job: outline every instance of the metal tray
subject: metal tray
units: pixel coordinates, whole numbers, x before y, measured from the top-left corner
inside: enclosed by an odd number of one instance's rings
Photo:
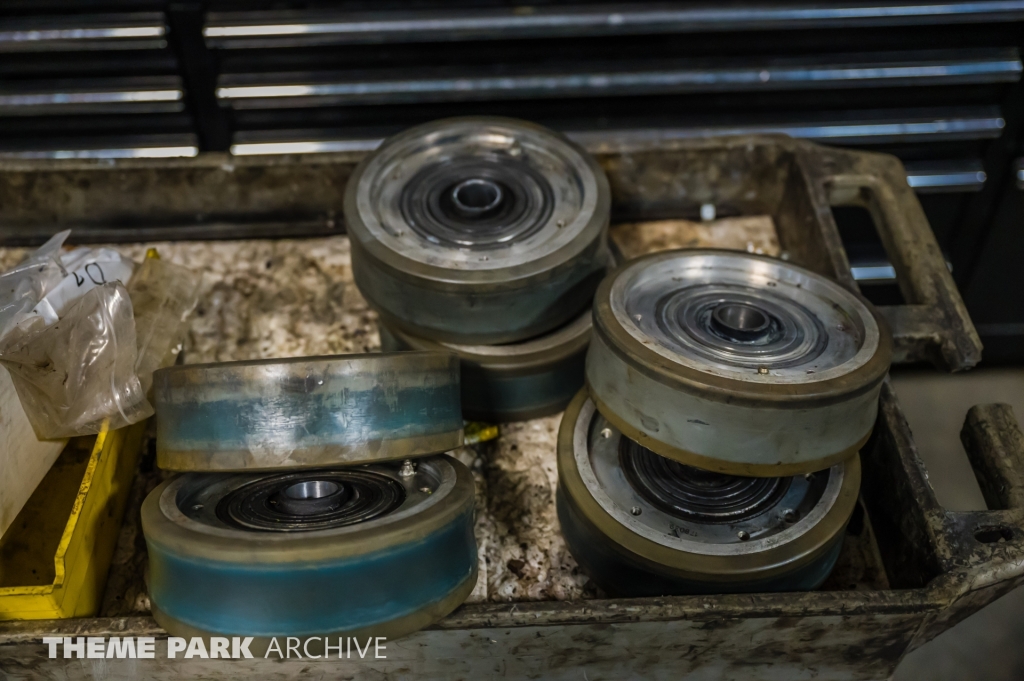
[[[888,155],[840,150],[775,135],[678,140],[593,134],[582,142],[606,170],[613,190],[613,221],[700,216],[701,205],[714,204],[718,215],[771,215],[787,258],[856,288],[830,205],[861,205],[872,214],[907,304],[882,308],[894,331],[896,362],[927,360],[952,372],[972,367],[980,360],[981,344],[900,161]],[[189,159],[57,160],[0,160],[0,246],[39,244],[59,229],[74,227],[73,243],[98,242],[322,236],[344,233],[342,206],[345,182],[365,152],[314,155],[237,157],[212,153]]]
[[[356,678],[669,678],[691,673],[697,678],[771,678],[870,679],[887,677],[905,654],[1024,581],[1024,439],[1007,406],[974,407],[962,436],[990,510],[951,513],[938,505],[891,385],[885,383],[875,433],[863,450],[862,535],[883,566],[888,587],[834,583],[821,592],[465,605],[436,626],[388,644],[387,659],[305,660],[187,660],[49,660],[41,636],[164,635],[149,617],[104,618],[0,624],[0,668],[13,678],[85,678],[121,673],[160,679],[198,673],[221,679],[257,675],[291,678],[320,670]],[[678,142],[653,149],[607,141],[593,144],[612,183],[617,221],[693,216],[709,202],[720,215],[771,215],[785,257],[855,287],[829,205],[858,203],[872,212],[908,304],[883,308],[896,337],[899,361],[928,360],[951,371],[968,368],[980,360],[980,344],[899,161],[887,156],[828,149],[780,137],[741,137]],[[340,233],[342,188],[358,154],[238,159],[212,156],[170,161],[9,163],[0,170],[0,223],[7,225],[6,240],[34,240],[58,227],[75,226],[91,240],[217,237]]]

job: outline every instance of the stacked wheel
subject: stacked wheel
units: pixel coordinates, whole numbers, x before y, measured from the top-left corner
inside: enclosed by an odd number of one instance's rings
[[[462,398],[464,416],[469,419],[490,422],[522,421],[549,415],[562,411],[584,382],[584,364],[592,329],[591,312],[589,308],[568,324],[548,334],[522,342],[497,345],[465,345],[428,340],[379,323],[382,347],[385,351],[406,350],[446,350],[457,354],[461,363]]]
[[[157,464],[169,470],[190,471],[172,478],[151,493],[142,506],[142,525],[149,554],[149,589],[154,616],[169,633],[180,636],[251,636],[257,639],[254,650],[266,648],[275,636],[317,638],[313,650],[328,636],[402,636],[440,619],[464,601],[475,585],[478,559],[473,531],[474,487],[467,467],[441,452],[462,445],[458,359],[452,353],[408,352],[178,366],[156,372],[154,396],[158,422]]]
[[[607,180],[595,160],[563,136],[526,122],[497,118],[446,119],[414,128],[388,140],[356,168],[345,194],[345,215],[353,252],[353,273],[357,286],[379,316],[384,348],[443,348],[455,351],[463,362],[464,405],[469,416],[492,421],[518,420],[561,410],[582,382],[582,351],[590,335],[587,320],[593,295],[610,262],[607,234],[611,198]]]
[[[585,390],[567,408],[559,434],[557,510],[562,532],[575,558],[600,587],[611,595],[638,596],[806,590],[818,587],[833,569],[841,547],[843,532],[856,504],[860,480],[859,457],[854,457],[812,474],[773,478],[731,476],[685,465],[659,455],[625,437],[597,408]]]
[[[476,584],[477,560],[473,529],[473,482],[470,472],[454,458],[440,456],[417,460],[411,472],[396,463],[356,467],[282,472],[269,475],[192,473],[176,477],[157,488],[143,504],[142,521],[149,554],[149,589],[155,619],[172,634],[187,636],[321,637],[366,636],[396,638],[433,623],[462,603]]]
[[[263,471],[410,458],[454,449],[462,444],[459,363],[452,352],[404,352],[185,365],[163,369],[155,374],[154,395],[158,412],[157,465],[170,471]]]
[[[732,252],[691,250],[656,253],[623,264],[600,285],[594,304],[594,332],[586,362],[586,387],[566,411],[559,436],[559,515],[570,549],[599,585],[611,593],[633,595],[798,590],[815,588],[827,577],[839,554],[843,532],[856,504],[860,478],[858,451],[871,433],[877,413],[878,395],[891,360],[891,337],[879,313],[861,297],[808,270],[771,258]]]

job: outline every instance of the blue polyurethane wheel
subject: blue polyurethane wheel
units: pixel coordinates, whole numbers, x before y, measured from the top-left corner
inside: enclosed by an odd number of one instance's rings
[[[381,343],[384,350],[452,351],[458,355],[462,366],[461,382],[463,415],[466,419],[491,423],[515,422],[551,415],[562,411],[584,383],[585,358],[591,332],[591,314],[589,309],[571,322],[549,334],[523,342],[492,346],[445,343],[422,338],[378,321]]]
[[[593,157],[563,135],[526,121],[493,117],[450,118],[417,126],[388,139],[357,166],[347,184],[343,208],[352,250],[353,279],[364,297],[388,325],[427,339],[456,343],[492,345],[519,342],[549,333],[588,309],[606,268],[611,194],[604,172]]]
[[[162,484],[149,495],[142,506],[142,524],[149,555],[149,590],[155,619],[171,634],[182,636],[254,636],[259,642],[282,636],[366,636],[396,638],[434,623],[462,603],[472,590],[477,579],[477,553],[473,531],[474,485],[470,471],[454,458],[442,455],[404,463],[386,463],[355,467],[296,471],[267,475],[237,474],[182,474]]]
[[[557,510],[561,529],[571,553],[597,585],[611,595],[628,597],[812,590],[823,584],[838,559],[846,526],[857,502],[860,482],[859,456],[815,473],[779,478],[733,476],[691,467],[658,455],[622,435],[598,409],[584,388],[567,408],[559,432]]]
[[[773,257],[716,249],[680,249],[650,253],[623,263],[602,281],[593,301],[593,331],[586,361],[586,386],[598,409],[620,432],[658,454],[693,467],[734,476],[771,477],[793,476],[825,470],[856,455],[867,441],[876,423],[880,392],[892,360],[892,337],[882,313],[862,296],[817,273]]]
[[[157,371],[154,376],[154,400],[157,419],[157,466],[174,471],[266,471],[397,460],[449,451],[462,444],[462,418],[460,400],[460,365],[453,352],[422,352],[372,353],[175,366]]]

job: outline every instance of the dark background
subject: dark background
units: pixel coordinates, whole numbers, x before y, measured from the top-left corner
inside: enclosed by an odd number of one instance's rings
[[[548,1],[524,7],[503,2],[173,2],[146,0],[5,0],[0,6],[0,159],[194,154],[197,150],[248,153],[361,148],[410,125],[450,115],[495,114],[528,118],[572,134],[595,130],[654,130],[668,138],[724,132],[778,131],[824,143],[890,152],[903,160],[985,345],[985,363],[1024,361],[1024,157],[1020,51],[1024,40],[1024,1],[945,2],[942,11],[923,10],[921,2],[720,2],[630,3],[616,6]],[[865,211],[835,210],[855,271],[867,295],[880,303],[899,302],[882,249]]]

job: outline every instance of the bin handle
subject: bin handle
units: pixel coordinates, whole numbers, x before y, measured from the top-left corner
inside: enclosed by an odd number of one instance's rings
[[[926,487],[924,527],[935,543],[933,549],[941,564],[941,574],[931,587],[945,605],[936,615],[922,625],[908,649],[912,650],[1024,583],[1024,437],[1009,404],[981,404],[969,409],[961,434],[961,438],[989,510],[978,511],[949,511],[939,506],[931,495],[924,466],[915,455],[909,463],[916,469],[916,476]]]
[[[1024,581],[1024,437],[1010,405],[1002,403],[977,404],[968,411],[961,433],[961,439],[988,509],[980,511],[944,511],[945,525],[949,533],[949,556],[962,555],[962,561],[956,564],[976,568],[969,580],[969,591],[992,589],[1003,594]],[[967,598],[964,608],[964,616],[976,609]]]
[[[969,410],[960,436],[987,505],[992,510],[1016,511],[1024,516],[1024,437],[1010,405],[1003,403],[977,404]]]
[[[901,363],[925,360],[950,371],[969,369],[980,361],[982,345],[918,199],[907,183],[905,170],[899,160],[889,155],[817,147],[818,163],[808,163],[819,174],[820,186],[830,205],[858,205],[869,211],[897,277],[897,281],[906,304],[880,307],[891,326],[894,338],[894,362]],[[840,272],[840,280],[853,281],[848,262],[844,261],[845,272]],[[834,219],[827,217],[834,228]]]

